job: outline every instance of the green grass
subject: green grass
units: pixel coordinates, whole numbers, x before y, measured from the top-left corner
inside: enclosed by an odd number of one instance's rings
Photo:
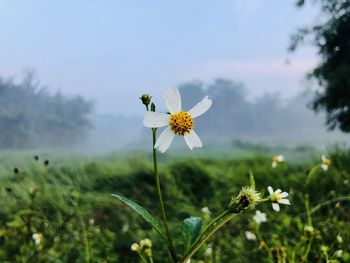
[[[153,215],[159,219],[157,200],[154,190],[154,179],[150,154],[141,153],[130,155],[110,155],[99,157],[81,157],[65,153],[53,154],[45,151],[40,153],[40,162],[33,161],[34,152],[9,152],[1,154],[0,198],[2,206],[0,210],[0,262],[86,262],[88,256],[91,262],[139,262],[137,255],[130,250],[130,245],[146,237],[151,238],[154,244],[153,251],[155,262],[170,262],[165,246],[148,224],[127,207],[111,196],[112,193],[118,193],[143,205]],[[294,253],[295,262],[301,262],[308,243],[308,236],[304,229],[307,224],[304,195],[310,194],[311,207],[340,196],[349,195],[350,167],[350,151],[336,148],[329,153],[333,163],[328,172],[318,170],[310,185],[305,185],[308,170],[320,162],[318,153],[307,148],[288,150],[281,148],[267,148],[249,145],[241,146],[241,152],[230,153],[229,149],[211,148],[206,152],[188,152],[196,155],[180,154],[175,151],[171,154],[161,156],[160,172],[164,197],[173,235],[178,238],[175,245],[181,253],[183,245],[180,240],[180,227],[182,220],[190,216],[199,216],[208,221],[201,212],[201,208],[207,206],[215,216],[222,212],[230,202],[231,196],[237,194],[241,187],[249,184],[249,171],[254,172],[257,189],[265,192],[268,185],[290,192],[291,206],[283,206],[280,213],[273,212],[270,204],[263,204],[257,208],[267,214],[268,222],[262,224],[260,228],[263,238],[276,257],[282,259],[284,253],[291,259]],[[205,256],[205,248],[198,252],[192,262],[268,262],[268,255],[262,242],[245,240],[244,231],[257,232],[252,220],[253,211],[247,211],[228,224],[210,241],[215,256]],[[327,246],[330,258],[336,250],[343,249],[342,258],[336,258],[341,262],[349,262],[350,242],[350,220],[349,201],[340,201],[327,204],[313,214],[313,233],[312,250],[308,257],[308,262],[325,262],[322,246]],[[289,161],[275,169],[271,169],[271,154],[283,153]],[[32,233],[42,232],[44,236],[43,242],[38,246],[33,243]],[[41,163],[46,158],[50,159],[50,164],[47,168]],[[19,167],[21,171],[15,175],[13,171],[14,166]],[[337,241],[337,234],[342,235],[343,243]],[[256,148],[251,155],[251,147]]]

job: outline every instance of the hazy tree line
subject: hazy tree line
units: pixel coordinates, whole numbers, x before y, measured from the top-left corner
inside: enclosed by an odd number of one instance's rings
[[[200,117],[196,123],[201,134],[214,138],[221,139],[244,137],[251,138],[255,136],[266,137],[277,135],[281,135],[307,129],[317,130],[319,126],[322,130],[322,123],[311,111],[307,109],[306,105],[309,98],[302,95],[296,97],[284,103],[277,94],[266,94],[253,100],[249,100],[247,91],[243,84],[238,82],[222,79],[217,79],[213,83],[206,85],[201,82],[197,82],[187,83],[180,86],[185,110],[190,108],[194,105],[203,97],[207,94],[213,99],[213,106],[203,118]]]
[[[79,96],[73,97],[67,97],[59,93],[52,95],[45,90],[35,78],[33,74],[28,74],[20,83],[10,80],[0,79],[0,149],[23,149],[37,147],[60,147],[76,145],[82,142],[86,136],[89,128],[91,124],[88,117],[93,107],[92,103]]]

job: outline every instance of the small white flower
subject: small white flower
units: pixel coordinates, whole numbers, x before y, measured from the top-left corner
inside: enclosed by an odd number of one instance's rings
[[[213,251],[213,249],[211,245],[208,245],[207,249],[206,249],[204,254],[206,254],[204,255],[208,257],[212,255]]]
[[[129,231],[129,224],[128,223],[124,223],[121,230],[122,233],[125,233]]]
[[[285,160],[284,156],[282,155],[275,155],[277,156],[273,156],[272,161],[272,168],[276,168],[278,164],[284,162]]]
[[[249,231],[245,231],[245,236],[247,240],[255,241],[257,238],[255,234]]]
[[[176,135],[183,136],[187,145],[191,149],[198,147],[202,147],[202,142],[194,130],[193,131],[194,125],[193,119],[205,113],[211,106],[212,102],[207,96],[200,102],[190,110],[187,112],[183,111],[181,105],[181,99],[179,91],[177,88],[168,88],[163,92],[164,99],[170,114],[161,113],[157,112],[147,111],[144,117],[143,124],[149,128],[158,128],[167,126],[157,139],[155,146],[160,152],[164,153],[168,149]]]
[[[131,250],[135,252],[137,252],[141,251],[141,248],[139,244],[135,243],[134,242],[131,246]]]
[[[93,225],[95,221],[93,220],[95,219],[89,219],[89,224],[92,225]]]
[[[342,257],[343,253],[343,250],[337,250],[336,252],[335,250],[334,256],[339,258]]]
[[[150,239],[146,238],[147,239],[142,239],[140,242],[141,247],[144,248],[150,248],[152,247],[152,243]]]
[[[273,209],[278,212],[279,210],[280,212],[280,208],[279,204],[281,204],[290,205],[290,201],[285,197],[288,197],[288,193],[286,192],[282,192],[282,190],[278,189],[275,191],[272,190],[274,189],[270,186],[268,186],[268,191],[270,195],[270,199],[273,203],[272,204]]]
[[[202,213],[208,216],[212,215],[211,214],[211,212],[208,207],[203,207],[201,210]]]
[[[41,233],[34,233],[32,236],[33,239],[36,245],[39,245],[43,239],[43,234]]]
[[[322,160],[321,168],[325,171],[327,171],[329,167],[331,164],[331,160],[325,157],[327,156],[323,155],[322,156],[321,158]]]
[[[257,223],[255,224],[260,224],[267,221],[267,217],[265,213],[262,213],[260,210],[256,210],[256,212],[254,216],[253,215],[253,220]]]
[[[336,237],[338,242],[340,243],[344,242],[343,241],[342,235],[341,237],[338,233],[337,237]]]

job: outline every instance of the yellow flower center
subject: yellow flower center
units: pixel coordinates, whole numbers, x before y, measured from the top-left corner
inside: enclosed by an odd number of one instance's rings
[[[193,120],[192,116],[189,113],[182,111],[179,112],[174,114],[173,113],[170,117],[169,124],[171,128],[171,129],[176,135],[180,135],[183,136],[190,132],[193,128],[194,127]]]
[[[277,202],[283,199],[281,195],[282,194],[276,193],[275,192],[275,197]]]
[[[331,160],[329,159],[325,159],[323,162],[325,165],[330,166],[331,164]]]
[[[274,156],[272,159],[273,162],[278,162],[279,160],[278,156]]]

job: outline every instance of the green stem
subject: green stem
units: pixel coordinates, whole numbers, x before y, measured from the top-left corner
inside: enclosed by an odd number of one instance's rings
[[[238,214],[234,213],[231,213],[227,210],[217,218],[218,222],[213,222],[209,225],[213,226],[209,229],[207,227],[207,232],[203,232],[202,236],[193,244],[189,251],[180,262],[182,263],[186,263],[200,248],[212,235],[222,227],[229,221]]]
[[[153,137],[153,154],[154,170],[156,182],[156,189],[159,201],[160,208],[162,216],[163,223],[166,231],[166,234],[168,242],[168,248],[174,263],[178,262],[177,258],[172,239],[170,233],[168,225],[167,218],[165,210],[161,191],[160,182],[160,178],[158,173],[157,158],[156,150],[154,146],[155,146],[156,142],[156,133],[157,129],[153,127],[152,131]]]
[[[334,202],[343,201],[350,201],[350,196],[340,196],[342,197],[338,197],[324,202],[319,204],[312,209],[311,209],[310,213],[312,214],[316,212],[324,206],[328,205]]]
[[[308,226],[312,227],[312,218],[310,204],[309,195],[307,194],[305,194],[305,206],[307,214],[308,224]],[[307,248],[303,257],[303,259],[306,263],[307,262],[308,256],[311,250],[311,248],[313,240],[313,233],[309,241]]]
[[[143,263],[148,263],[148,262],[143,255],[139,252],[138,253],[138,254],[140,258]]]
[[[305,194],[305,205],[307,213],[308,223],[308,225],[312,227],[312,221],[311,210],[310,206],[309,195],[307,194]]]

